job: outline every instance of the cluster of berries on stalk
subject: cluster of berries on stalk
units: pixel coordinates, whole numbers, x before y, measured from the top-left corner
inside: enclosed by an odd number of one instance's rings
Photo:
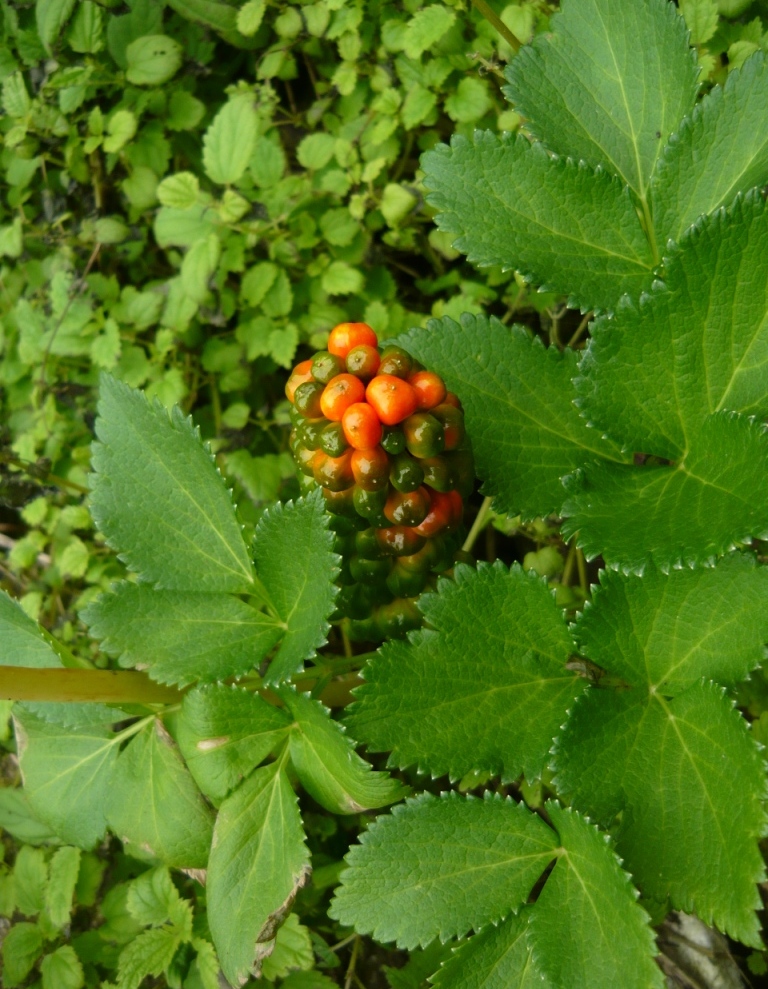
[[[351,639],[374,641],[403,634],[422,623],[414,599],[453,565],[460,547],[465,498],[472,492],[474,477],[472,454],[465,433],[462,408],[458,398],[447,390],[440,376],[422,367],[397,345],[379,348],[376,334],[367,323],[341,323],[330,332],[327,349],[294,367],[285,389],[292,407],[290,447],[300,473],[300,483],[303,493],[321,486],[343,561],[336,619],[344,618]]]

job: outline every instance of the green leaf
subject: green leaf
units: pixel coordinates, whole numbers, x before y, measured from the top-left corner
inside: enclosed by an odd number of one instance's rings
[[[24,789],[0,788],[0,827],[9,833],[18,841],[36,845],[51,842],[57,838],[50,827],[42,823],[33,813]]]
[[[205,868],[211,840],[213,817],[184,764],[172,739],[157,718],[125,747],[117,761],[107,804],[107,815],[110,827],[123,842],[178,868]]]
[[[402,949],[426,945],[438,936],[443,941],[498,920],[524,902],[540,874],[556,854],[556,837],[545,824],[522,805],[487,794],[484,800],[459,797],[454,791],[437,798],[427,793],[394,808],[391,815],[379,817],[347,854],[348,865],[328,914],[346,926],[353,926],[360,934],[371,934],[379,941],[395,941]]]
[[[314,964],[314,954],[309,930],[299,922],[298,916],[292,912],[277,931],[274,948],[271,954],[264,959],[262,966],[262,978],[272,981],[278,978],[285,978],[290,971],[311,969]]]
[[[112,775],[118,753],[114,737],[108,726],[102,722],[75,728],[43,720],[18,703],[14,710],[14,722],[21,770],[26,794],[34,813],[64,841],[88,850],[103,838],[106,829],[105,804],[112,785]]]
[[[479,267],[499,265],[505,270],[516,269],[538,286],[569,296],[569,304],[589,308],[612,309],[624,293],[636,297],[650,286],[654,261],[627,189],[610,175],[572,161],[551,159],[541,144],[532,144],[522,136],[477,131],[472,139],[454,135],[450,147],[442,144],[422,157],[429,203],[437,209],[437,228],[459,236],[452,244]]]
[[[120,657],[120,666],[147,668],[151,677],[159,682],[185,686],[197,680],[211,682],[247,673],[257,667],[280,640],[283,630],[276,620],[234,597],[227,595],[154,590],[145,584],[121,582],[82,611],[82,616],[107,654]]]
[[[181,898],[171,878],[169,870],[163,866],[143,873],[131,883],[128,893],[127,904],[131,916],[144,926],[164,924],[177,908]]]
[[[254,35],[258,30],[261,24],[266,8],[265,0],[248,0],[239,10],[237,16],[237,28],[240,33],[247,37]]]
[[[624,989],[662,989],[666,982],[653,959],[656,948],[648,917],[636,901],[637,894],[603,834],[576,813],[550,802],[547,811],[562,843],[562,852],[532,911],[529,926],[529,942],[543,975],[555,986],[571,989],[614,989],[618,984]]]
[[[505,71],[509,84],[504,91],[526,121],[526,128],[556,153],[583,160],[594,166],[604,164],[645,200],[649,181],[666,141],[695,103],[698,70],[694,51],[689,50],[685,23],[669,0],[631,0],[617,5],[610,0],[572,0],[563,4],[561,13],[552,18],[551,31],[538,35],[530,45],[525,45]]]
[[[660,692],[591,690],[578,700],[554,750],[557,791],[573,799],[574,805],[606,825],[621,812],[616,846],[646,897],[663,902],[669,897],[674,908],[696,913],[705,923],[713,923],[736,939],[757,947],[759,943],[759,923],[754,911],[761,908],[757,884],[764,879],[765,869],[758,845],[767,820],[761,802],[765,794],[765,771],[762,757],[743,719],[718,685],[699,682],[669,701]]]
[[[124,109],[116,111],[110,118],[107,127],[107,135],[103,142],[103,149],[109,153],[115,153],[122,149],[136,134],[138,123],[135,113]]]
[[[583,690],[583,683],[564,668],[574,644],[548,585],[534,574],[525,574],[516,563],[510,571],[499,561],[492,566],[480,562],[476,570],[457,564],[454,581],[440,580],[437,594],[423,594],[419,605],[430,628],[413,633],[409,641],[389,641],[365,668],[366,683],[356,691],[357,701],[346,721],[352,735],[374,751],[393,750],[389,762],[402,768],[414,765],[437,776],[447,773],[455,780],[473,769],[485,769],[511,782],[523,772],[530,781],[542,774],[553,739],[575,697]]]
[[[715,0],[680,0],[679,8],[690,31],[690,41],[692,45],[703,45],[713,37],[719,25],[718,7]]]
[[[244,174],[254,150],[258,127],[258,120],[252,95],[240,94],[230,99],[218,113],[208,128],[203,139],[203,166],[208,177],[215,183],[224,185],[237,182]]]
[[[143,394],[105,374],[101,376],[99,410],[95,429],[100,442],[94,445],[92,461],[95,475],[92,481],[91,508],[95,521],[111,545],[120,552],[130,569],[137,571],[142,579],[171,590],[241,592],[254,589],[252,566],[228,490],[190,420],[176,407],[169,414],[156,400],[152,405]]]
[[[304,660],[311,657],[325,642],[329,626],[327,619],[333,610],[337,589],[333,582],[338,572],[338,558],[333,551],[333,535],[328,527],[328,517],[320,492],[315,493],[296,502],[276,503],[263,514],[257,526],[254,541],[254,557],[257,570],[267,594],[274,614],[282,621],[285,635],[269,667],[266,677],[267,684],[276,684],[302,669]]]
[[[350,814],[381,807],[403,798],[407,792],[402,784],[385,773],[371,771],[370,765],[357,755],[351,740],[346,737],[342,726],[333,720],[320,702],[298,693],[292,688],[284,688],[278,693],[294,719],[290,735],[290,753],[291,761],[303,787],[315,800],[332,813]]]
[[[430,981],[439,989],[551,989],[551,983],[543,977],[535,961],[526,936],[531,907],[526,905],[517,915],[510,915],[497,926],[490,925],[460,946]]]
[[[273,949],[275,932],[289,911],[297,893],[310,874],[309,856],[295,794],[278,761],[255,772],[222,803],[216,823],[208,868],[207,891],[208,916],[214,943],[225,977],[234,985],[241,985],[251,973],[258,974],[261,962]]]
[[[45,908],[48,916],[54,926],[60,928],[69,923],[75,889],[79,873],[81,854],[80,849],[66,845],[55,852],[49,864],[49,877],[45,892]]]
[[[63,945],[54,952],[46,956],[41,963],[42,985],[44,989],[81,989],[85,984],[85,977],[81,963],[73,947],[69,945]]]
[[[199,304],[204,301],[209,292],[209,282],[217,267],[221,253],[221,244],[218,234],[210,233],[207,237],[196,242],[191,246],[183,260],[181,270],[181,283],[187,296]]]
[[[127,64],[126,79],[135,85],[158,86],[168,81],[176,74],[182,63],[183,49],[177,41],[165,35],[160,34],[140,37],[127,46],[125,54]]]
[[[335,146],[335,138],[330,134],[322,132],[308,135],[303,138],[296,151],[297,159],[302,167],[309,170],[316,170],[325,166],[333,157]]]
[[[166,177],[157,187],[157,198],[162,205],[170,208],[184,210],[197,205],[199,193],[199,182],[197,176],[190,172],[183,171]]]
[[[660,569],[711,562],[740,543],[768,532],[768,435],[755,423],[740,415],[721,413],[707,419],[684,461],[674,466],[632,466],[604,464],[592,464],[567,482],[568,497],[562,507],[564,539],[575,535],[589,560],[601,553],[609,566],[640,573],[650,558]]]
[[[75,7],[75,0],[37,0],[35,7],[35,16],[37,32],[47,51],[51,51],[53,43],[58,40]]]
[[[730,72],[724,87],[717,86],[698,104],[665,149],[652,183],[654,223],[662,245],[669,239],[678,241],[687,228],[703,215],[712,213],[721,206],[729,206],[738,192],[764,185],[768,179],[768,63],[760,52],[749,59],[742,68]]]
[[[435,3],[424,7],[416,11],[406,28],[403,39],[403,50],[408,58],[417,59],[428,49],[437,44],[454,23],[456,19],[456,12],[439,3]]]
[[[61,660],[45,638],[41,629],[22,609],[19,604],[4,592],[0,590],[0,661],[2,665],[39,668],[62,667]]]
[[[18,851],[14,865],[13,873],[17,906],[20,912],[27,916],[36,916],[44,908],[46,886],[48,882],[48,869],[43,852],[39,849],[24,846]]]
[[[734,552],[711,568],[673,570],[666,575],[651,567],[640,577],[622,577],[612,571],[600,571],[600,586],[595,591],[592,604],[583,611],[574,627],[580,653],[634,687],[650,687],[666,696],[674,696],[705,677],[733,687],[761,663],[768,634],[768,568],[757,566],[753,555]]]
[[[529,519],[558,513],[565,497],[561,479],[592,458],[622,459],[616,446],[602,439],[597,430],[589,429],[574,407],[575,390],[571,381],[577,369],[577,356],[570,348],[561,353],[556,347],[545,348],[521,326],[506,327],[493,317],[465,314],[458,323],[447,317],[429,322],[426,329],[414,329],[402,338],[402,345],[421,362],[440,374],[452,390],[461,396],[478,475],[484,481],[483,492],[494,495],[497,510]]]
[[[3,985],[9,989],[14,989],[24,981],[34,966],[42,951],[43,939],[40,929],[34,924],[23,922],[19,922],[12,925],[5,935],[2,944],[3,974]]]
[[[117,989],[137,989],[148,975],[159,976],[169,967],[180,944],[179,933],[172,927],[161,927],[142,932],[123,948],[119,960]]]
[[[287,733],[291,723],[288,715],[256,694],[233,686],[221,685],[194,689],[185,695],[178,725],[178,742],[190,771],[203,792],[217,804],[256,766],[263,761]]]

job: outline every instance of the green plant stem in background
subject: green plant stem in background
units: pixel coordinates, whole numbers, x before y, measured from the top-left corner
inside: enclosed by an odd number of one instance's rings
[[[515,52],[519,50],[521,43],[500,18],[485,0],[472,0],[473,5],[484,18],[496,29]]]
[[[492,500],[490,496],[485,498],[481,506],[462,547],[463,552],[471,552],[475,542],[480,533],[488,523]]]

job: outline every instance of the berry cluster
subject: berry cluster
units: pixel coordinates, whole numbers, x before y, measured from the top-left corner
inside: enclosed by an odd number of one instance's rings
[[[465,497],[472,491],[474,476],[472,455],[466,436],[459,398],[448,392],[440,376],[423,368],[398,346],[385,346],[380,352],[375,332],[366,323],[344,323],[332,329],[326,350],[295,366],[286,386],[294,426],[289,443],[298,468],[303,492],[321,486],[336,535],[336,548],[343,560],[337,618],[346,617],[351,638],[373,641],[404,633],[422,622],[414,599],[453,564],[460,542]]]

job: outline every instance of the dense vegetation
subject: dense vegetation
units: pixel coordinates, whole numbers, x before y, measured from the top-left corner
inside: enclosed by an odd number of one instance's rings
[[[300,5],[141,0],[123,7],[82,0],[3,6],[0,394],[2,401],[2,577],[4,634],[33,667],[149,667],[155,686],[115,708],[34,704],[2,709],[4,862],[0,879],[0,915],[6,918],[3,985],[51,989],[150,983],[196,989],[248,978],[253,940],[269,945],[260,979],[302,989],[342,984],[415,989],[450,957],[438,984],[490,986],[496,959],[552,984],[603,986],[626,964],[639,985],[659,985],[646,923],[661,924],[670,908],[692,910],[743,944],[741,964],[754,980],[767,970],[756,915],[764,767],[721,688],[731,689],[758,740],[768,739],[768,687],[757,667],[765,640],[761,436],[751,417],[764,417],[759,356],[742,360],[748,383],[720,397],[731,418],[709,416],[723,358],[697,349],[700,297],[721,314],[721,354],[736,327],[759,342],[765,210],[753,192],[724,215],[715,211],[768,178],[763,151],[748,140],[764,132],[766,23],[761,3],[680,0],[680,11],[655,0],[632,45],[672,67],[658,85],[667,115],[654,137],[672,150],[633,171],[618,151],[590,145],[590,87],[569,62],[553,83],[547,55],[554,6],[534,0],[500,9],[506,36],[467,5],[319,2]],[[327,705],[345,707],[367,656],[328,626],[337,566],[319,501],[298,497],[283,388],[291,366],[325,345],[331,326],[361,318],[440,372],[465,403],[486,498],[465,546],[517,566],[462,567],[421,605],[430,627],[373,658],[343,736],[325,710],[280,681],[311,682]],[[523,840],[541,847],[526,877],[495,878],[461,909],[445,889],[429,908],[396,893],[398,871],[439,874],[439,861],[408,857],[407,837],[438,850],[453,829]],[[213,593],[220,617],[230,621],[256,579],[270,604],[245,649],[225,637],[210,647],[220,666],[191,662],[191,638],[159,643],[124,636],[128,614],[161,606],[130,578],[133,571],[175,594]],[[221,877],[241,868],[236,856],[207,860],[214,810],[225,848],[243,800],[262,815],[254,832],[295,835],[281,866],[301,878],[293,911],[279,931],[258,926],[259,902],[233,908]],[[661,681],[669,704],[726,759],[711,821],[703,818],[688,772],[670,759],[658,708],[633,706],[619,688]],[[190,530],[200,551],[154,557],[150,507],[177,513],[182,482],[202,491],[240,557],[245,584],[211,570],[203,518]],[[460,701],[473,678],[492,696],[508,672],[492,658],[501,615],[541,680],[515,707],[515,729],[502,745],[496,736],[510,705],[474,709]],[[578,872],[546,871],[554,854],[585,862],[617,924],[602,942],[588,925],[564,933],[554,918],[580,912],[568,889]],[[87,735],[95,751],[123,752],[98,785],[41,797],[53,759]],[[122,428],[158,434],[158,463],[178,447],[187,465],[155,506],[133,498],[131,485],[153,457]],[[373,817],[361,811],[400,800],[407,785],[424,794],[371,829],[329,914],[346,851]],[[690,145],[725,181],[706,203],[682,194]],[[182,702],[174,688],[248,674],[255,656],[274,656],[265,680],[252,675],[251,692],[199,686]],[[245,731],[232,761],[200,758],[196,745],[232,731],[233,703]],[[645,620],[657,654],[681,657],[672,669],[617,652]],[[608,746],[598,727],[641,723],[643,760]],[[563,798],[614,836],[646,910],[594,829],[550,799]],[[572,125],[538,101],[548,84],[579,95]],[[547,149],[588,163],[558,168],[524,141],[493,136],[521,125]],[[391,757],[392,778],[371,771],[350,749],[349,737]],[[692,451],[693,479],[725,493],[676,489],[667,474]],[[237,517],[212,465],[174,406],[191,415],[233,491]],[[554,949],[591,938],[583,971],[563,965]],[[652,629],[675,616],[715,645]],[[545,418],[561,433],[552,465],[540,453]],[[654,845],[653,820],[678,810],[668,845]],[[457,712],[441,736],[429,712],[438,697]],[[630,578],[604,572],[594,602],[572,626],[604,561]],[[620,240],[636,253],[623,268],[600,263]],[[724,808],[736,818],[725,847],[712,841]],[[453,782],[487,800],[432,799]],[[594,250],[587,262],[562,247],[575,233]],[[738,272],[752,290],[722,315]],[[456,953],[436,941],[483,929]],[[655,495],[639,510],[638,492],[654,469]],[[730,185],[722,163],[731,155],[744,169]],[[267,682],[284,706],[273,707],[254,692]],[[147,766],[157,765],[165,782],[147,790]],[[513,223],[494,203],[521,201]],[[693,387],[705,368],[710,406]],[[669,393],[694,395],[671,415]],[[489,660],[471,671],[462,665],[476,650]],[[547,209],[550,234],[537,240],[536,226]],[[710,212],[715,217],[686,239],[688,226]],[[537,902],[509,918],[535,885]],[[487,380],[498,404],[488,427]],[[376,947],[368,932],[411,952]],[[744,635],[721,631],[737,613]],[[479,837],[468,867],[489,853]],[[565,212],[536,199],[552,190]],[[291,570],[301,540],[313,550]],[[601,432],[585,429],[572,400]],[[17,789],[20,753],[28,791]],[[690,880],[703,859],[707,881]],[[266,888],[282,890],[278,867]]]

